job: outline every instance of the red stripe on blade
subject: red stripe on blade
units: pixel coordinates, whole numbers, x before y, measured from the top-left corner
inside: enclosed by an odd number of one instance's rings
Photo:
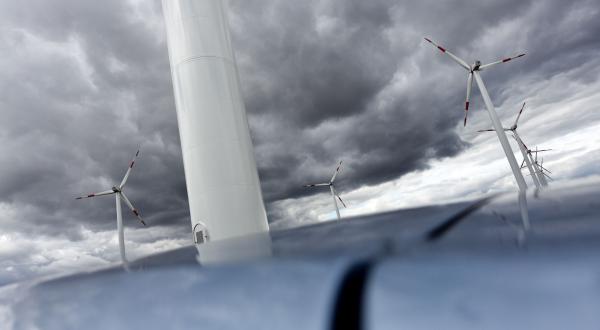
[[[94,197],[95,195],[96,194],[91,194],[86,197]]]
[[[468,111],[469,107],[469,102],[466,102],[465,107],[465,111]]]
[[[446,51],[447,50],[440,46],[436,47],[443,52],[445,53]]]
[[[132,168],[133,167],[135,162],[133,161],[131,162],[129,167]]]

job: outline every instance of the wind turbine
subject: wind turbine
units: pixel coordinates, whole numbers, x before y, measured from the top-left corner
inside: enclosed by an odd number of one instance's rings
[[[541,163],[538,164],[540,171],[545,180],[546,177],[551,180],[553,180],[554,179],[547,174],[548,173],[552,174],[552,172],[543,166],[544,161],[542,157],[541,162]]]
[[[121,200],[123,200],[141,223],[142,225],[146,226],[146,224],[141,217],[139,212],[132,204],[123,191],[123,189],[128,179],[136,160],[139,155],[139,149],[130,163],[128,168],[120,184],[114,186],[109,190],[77,197],[76,200],[95,197],[99,196],[115,194],[117,220],[118,236],[120,253],[123,264],[127,267],[128,264],[125,253],[124,236],[124,232],[122,218]]]
[[[467,117],[472,87],[473,79],[474,78],[480,91],[489,114],[493,127],[496,132],[501,145],[503,149],[516,180],[520,191],[525,191],[527,186],[514,155],[496,112],[490,97],[479,72],[497,64],[504,63],[523,56],[526,54],[521,54],[514,57],[507,58],[487,64],[482,65],[479,60],[475,61],[473,65],[469,65],[464,61],[441,46],[428,39],[424,39],[449,56],[464,69],[468,71],[467,88],[467,93],[465,107],[465,115],[464,124],[466,127]]]
[[[508,131],[512,132],[513,137],[516,141],[523,156],[525,162],[529,171],[536,188],[540,189],[540,181],[539,181],[528,154],[528,149],[520,137],[517,131],[518,126],[518,122],[523,111],[525,107],[526,103],[524,102],[519,112],[513,125],[509,128],[503,128],[504,131]],[[485,130],[480,130],[477,132],[485,132],[496,131],[493,129],[489,129]]]
[[[537,174],[540,181],[543,186],[548,186],[548,182],[547,182],[546,178],[552,179],[549,175],[544,172],[553,173],[544,167],[543,166],[543,157],[542,159],[542,163],[538,162],[538,153],[549,151],[553,150],[551,149],[547,149],[539,150],[537,146],[535,150],[529,150],[528,148],[528,153],[531,158],[533,159],[532,154],[535,153],[535,158],[533,164],[536,170],[536,174]],[[523,166],[523,162],[521,166],[522,168]]]
[[[331,189],[330,190],[333,200],[333,202],[335,207],[338,220],[342,219],[341,218],[336,198],[337,197],[344,207],[344,208],[348,207],[346,205],[339,195],[335,189],[334,183],[337,175],[341,169],[342,161],[340,161],[330,181],[326,183],[312,184],[306,185],[303,187],[312,187],[327,186]]]

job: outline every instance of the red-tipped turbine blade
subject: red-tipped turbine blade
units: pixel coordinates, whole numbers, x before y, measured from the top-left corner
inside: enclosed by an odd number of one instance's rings
[[[125,202],[132,212],[145,227],[146,225],[139,212],[132,204],[123,192],[122,192],[119,194],[123,201]]]
[[[467,117],[470,103],[470,99],[472,90],[473,77],[473,73],[471,72],[469,72],[467,82],[467,92],[465,106],[465,111],[464,126],[466,126],[467,121]]]
[[[105,191],[96,193],[88,194],[89,195],[80,196],[76,198],[77,200],[82,199],[95,197],[99,196],[108,195],[115,193],[113,190],[109,190]]]
[[[501,60],[493,62],[488,64],[482,65],[479,68],[479,70],[482,70],[501,63],[505,63],[517,58],[519,58],[525,56],[525,54],[521,54],[519,55],[507,58],[505,58]]]
[[[344,202],[339,195],[336,195],[337,197],[340,201],[344,207],[345,208],[347,208],[346,204]]]
[[[471,71],[471,69],[469,65],[463,60],[458,57],[443,47],[437,44],[430,39],[428,38],[423,38],[427,41],[436,47],[442,52],[446,54],[452,58],[452,59],[464,68],[469,71]]]
[[[516,119],[514,123],[514,125],[515,127],[518,123],[520,117],[525,107],[526,103],[524,102],[521,109],[520,110]]]
[[[318,184],[313,184],[305,185],[302,187],[310,187],[325,186],[329,186],[329,183],[322,183]]]
[[[335,181],[336,177],[340,170],[341,169],[342,161],[340,161],[330,181],[332,184]]]
[[[339,194],[335,188],[333,188],[333,191],[335,195],[340,201],[344,207],[345,208],[347,208],[346,204],[344,202],[339,195]]]
[[[129,164],[129,167],[119,187],[123,188],[124,187],[133,168],[135,164],[135,161],[139,155],[140,151],[138,149],[134,157]]]

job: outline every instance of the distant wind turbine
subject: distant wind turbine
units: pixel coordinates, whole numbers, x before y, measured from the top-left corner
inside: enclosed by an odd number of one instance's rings
[[[542,159],[542,163],[538,162],[538,154],[542,152],[550,151],[553,149],[547,149],[539,150],[537,146],[535,150],[531,150],[529,149],[527,150],[530,157],[533,159],[532,153],[533,154],[535,154],[535,158],[533,164],[534,167],[536,171],[536,173],[540,181],[543,186],[548,186],[548,183],[546,179],[554,180],[545,172],[552,173],[552,172],[543,167],[543,157]],[[525,166],[523,164],[522,162],[521,167]]]
[[[464,61],[441,46],[426,38],[424,39],[449,56],[462,67],[468,71],[467,88],[467,93],[465,107],[465,115],[464,124],[466,127],[467,117],[472,87],[474,77],[480,91],[489,114],[493,127],[496,132],[501,145],[503,149],[516,180],[520,191],[524,191],[528,188],[526,184],[517,162],[501,124],[489,95],[479,72],[496,64],[505,63],[517,58],[524,56],[526,54],[521,54],[517,56],[507,58],[487,64],[482,65],[478,59],[471,67]]]
[[[339,195],[335,189],[334,183],[337,175],[341,169],[342,161],[340,161],[330,181],[326,183],[312,184],[306,185],[303,187],[311,187],[328,186],[330,189],[331,195],[333,199],[333,202],[335,207],[338,220],[342,219],[341,218],[336,198],[337,197],[344,207],[344,208],[348,207],[346,205]]]
[[[520,137],[517,131],[518,126],[518,122],[523,111],[525,107],[526,103],[523,103],[522,107],[519,112],[513,125],[509,128],[503,128],[504,131],[508,131],[512,132],[513,136],[517,143],[524,159],[533,181],[537,189],[541,188],[540,182],[533,167],[532,162],[529,156],[528,149]],[[485,130],[480,130],[477,132],[488,132],[495,131],[495,129],[489,129]]]
[[[539,162],[539,166],[542,176],[546,178],[546,177],[551,180],[553,180],[554,179],[547,174],[548,173],[552,174],[552,172],[543,166],[544,160],[542,157],[541,162],[540,164]]]
[[[120,184],[113,187],[109,190],[78,197],[76,199],[90,198],[99,196],[115,194],[117,220],[118,236],[120,253],[123,264],[127,267],[127,261],[125,253],[124,236],[124,232],[122,218],[121,200],[123,200],[141,223],[145,226],[146,224],[141,217],[139,212],[132,204],[123,192],[123,189],[129,177],[136,160],[139,155],[139,149],[130,163],[128,168]]]

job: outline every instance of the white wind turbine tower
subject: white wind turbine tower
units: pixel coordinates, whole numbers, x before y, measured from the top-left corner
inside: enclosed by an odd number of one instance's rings
[[[469,65],[463,60],[427,38],[424,39],[439,49],[439,50],[448,55],[463,68],[468,71],[467,88],[467,93],[465,107],[465,114],[464,125],[466,125],[473,80],[474,78],[480,91],[489,114],[493,127],[497,134],[499,140],[516,180],[520,191],[525,191],[527,186],[514,155],[490,97],[479,72],[494,65],[507,62],[525,55],[524,53],[514,57],[507,58],[491,63],[482,65],[479,60],[475,61],[473,65]]]
[[[503,128],[504,131],[508,131],[512,132],[513,136],[517,143],[524,159],[525,164],[526,164],[536,188],[540,189],[540,182],[533,167],[529,152],[527,147],[522,140],[519,135],[517,131],[518,126],[518,122],[523,111],[525,107],[526,103],[523,103],[522,107],[519,112],[513,125],[509,128]],[[493,129],[489,129],[485,130],[480,130],[477,132],[487,132],[496,131]]]
[[[346,205],[339,195],[335,189],[334,183],[337,175],[341,169],[342,161],[340,161],[330,181],[326,183],[323,183],[306,185],[303,187],[309,187],[328,186],[330,189],[331,195],[333,199],[333,202],[335,207],[338,220],[342,219],[341,218],[336,198],[336,196],[346,209]]]
[[[124,232],[122,218],[121,200],[123,200],[141,223],[145,226],[146,224],[141,217],[139,212],[132,204],[123,191],[123,189],[128,179],[136,160],[139,155],[139,149],[130,163],[130,164],[120,184],[113,187],[109,190],[78,197],[76,199],[90,198],[99,196],[115,194],[116,208],[119,246],[121,258],[124,265],[127,267],[127,261],[125,253],[124,238]]]

